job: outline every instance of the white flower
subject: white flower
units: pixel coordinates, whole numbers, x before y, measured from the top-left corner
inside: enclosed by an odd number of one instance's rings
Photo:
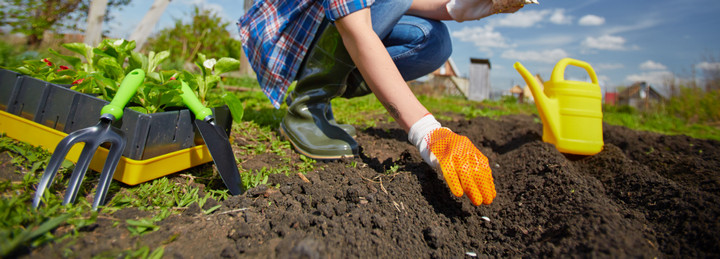
[[[203,62],[204,67],[208,68],[209,69],[213,69],[214,65],[217,63],[216,59],[212,58],[213,59],[209,59]]]
[[[114,47],[115,45],[116,47],[121,45],[124,41],[123,39],[118,39],[120,40],[116,40],[115,42],[113,42]]]

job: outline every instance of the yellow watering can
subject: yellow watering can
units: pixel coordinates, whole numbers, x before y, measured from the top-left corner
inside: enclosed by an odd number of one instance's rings
[[[594,155],[601,151],[604,145],[602,131],[601,89],[598,84],[597,76],[591,66],[585,62],[569,58],[564,58],[557,63],[552,72],[551,79],[544,83],[544,92],[541,86],[541,82],[537,82],[530,72],[517,61],[514,65],[515,69],[520,73],[528,85],[533,95],[539,113],[543,123],[543,141],[554,145],[560,152],[581,155]],[[584,69],[589,73],[592,83],[565,80],[564,76],[565,70],[568,65],[576,66]]]

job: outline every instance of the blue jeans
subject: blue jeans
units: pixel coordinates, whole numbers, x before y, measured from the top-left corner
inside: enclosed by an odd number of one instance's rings
[[[440,21],[408,15],[405,14],[413,0],[376,0],[371,7],[371,16],[373,28],[383,42],[401,74],[406,81],[413,80],[428,74],[440,67],[449,58],[452,51],[451,41],[447,27]]]

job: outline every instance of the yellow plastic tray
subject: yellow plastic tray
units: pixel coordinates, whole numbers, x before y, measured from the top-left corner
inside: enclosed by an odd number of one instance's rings
[[[129,185],[134,185],[213,161],[209,151],[205,145],[199,145],[193,147],[176,151],[144,160],[137,160],[121,157],[114,175],[114,179]],[[68,134],[0,110],[0,131],[9,137],[37,146],[41,146],[53,152],[60,141]],[[101,146],[96,152],[90,164],[89,168],[97,172],[101,172],[109,151]],[[84,144],[79,142],[71,148],[66,157],[69,161],[77,162]]]

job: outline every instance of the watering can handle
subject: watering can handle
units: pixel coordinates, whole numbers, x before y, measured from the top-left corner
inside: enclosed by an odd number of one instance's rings
[[[194,114],[196,119],[202,120],[206,120],[208,117],[213,115],[211,109],[204,106],[197,97],[194,92],[187,83],[181,80],[181,87],[182,93],[181,98],[182,96],[183,101]]]
[[[101,110],[101,116],[112,115],[114,121],[115,120],[122,118],[124,108],[129,101],[135,94],[137,89],[144,81],[145,76],[145,72],[141,69],[134,69],[129,73],[125,76],[111,102],[103,107]]]
[[[557,82],[564,81],[564,73],[567,66],[570,65],[576,66],[582,68],[586,70],[590,76],[593,84],[598,84],[598,79],[596,74],[592,67],[586,62],[570,58],[562,58],[556,65],[553,70],[551,77],[551,81]]]

